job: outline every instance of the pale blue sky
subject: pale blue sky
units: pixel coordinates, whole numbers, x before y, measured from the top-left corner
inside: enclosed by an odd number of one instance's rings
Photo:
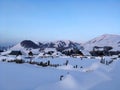
[[[80,41],[86,41],[91,39],[99,35],[106,34],[120,34],[120,0],[0,0],[0,41],[1,43],[12,42],[20,41],[25,39],[29,39],[37,41],[45,41],[64,40],[69,40]]]

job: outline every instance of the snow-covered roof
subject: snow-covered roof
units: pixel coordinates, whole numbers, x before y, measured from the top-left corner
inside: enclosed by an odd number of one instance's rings
[[[47,52],[52,51],[57,52],[56,48],[45,48],[45,50],[43,51]]]
[[[70,51],[75,49],[72,48],[68,48],[68,49],[63,50],[65,51]]]
[[[45,54],[41,52],[38,56],[39,57],[43,56]]]
[[[88,52],[90,51],[85,50],[81,50],[81,51],[83,54],[83,55],[87,56],[92,55]]]
[[[1,55],[7,55],[12,51],[10,50],[4,52],[2,52]]]

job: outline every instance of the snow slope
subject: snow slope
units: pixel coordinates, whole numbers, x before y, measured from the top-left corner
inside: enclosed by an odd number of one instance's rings
[[[112,46],[113,48],[113,50],[120,50],[120,35],[119,35],[105,34],[104,35],[97,37],[89,41],[84,44],[83,45],[85,49],[91,51],[92,50],[94,46],[101,46],[99,47],[108,46]]]
[[[120,72],[120,62],[119,60],[113,61],[115,62],[107,66],[99,63],[99,60],[95,59],[85,59],[81,60],[78,58],[67,58],[68,61],[69,59],[69,64],[68,66],[64,66],[64,65],[57,68],[48,67],[44,67],[44,68],[39,66],[27,64],[19,64],[3,62],[0,62],[0,90],[119,90],[120,88],[119,84],[120,82],[119,78]],[[63,64],[66,60],[66,58],[56,58],[52,59],[48,58],[52,63],[59,63]],[[76,65],[77,63],[80,67],[82,64],[83,68],[73,68],[72,66]],[[64,76],[62,80],[60,82],[60,76],[62,75]],[[44,61],[46,59],[40,59],[40,61]],[[39,60],[38,58],[37,60]]]
[[[33,49],[31,50],[38,49],[43,49],[50,48],[54,48],[58,50],[64,50],[70,48],[76,48],[81,49],[82,47],[79,43],[73,42],[69,40],[63,41],[62,40],[51,42],[44,42],[46,43],[41,42],[37,42],[29,40],[23,40],[23,41],[16,45],[11,48],[11,50],[24,50],[25,51],[27,49]]]
[[[11,48],[10,49],[11,52],[12,50],[15,51],[20,51],[25,55],[27,55],[28,54],[30,50],[24,47],[19,43],[18,44],[14,46]],[[35,54],[39,54],[39,49],[34,49],[30,48],[33,53]]]

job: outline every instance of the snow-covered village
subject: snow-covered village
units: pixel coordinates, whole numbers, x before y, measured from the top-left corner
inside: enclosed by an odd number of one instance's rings
[[[120,28],[120,0],[0,0],[0,90],[120,90]]]

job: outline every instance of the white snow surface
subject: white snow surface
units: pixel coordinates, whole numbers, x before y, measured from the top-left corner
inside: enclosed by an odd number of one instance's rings
[[[80,50],[83,54],[83,55],[87,56],[92,55],[88,52],[90,51],[84,50]]]
[[[18,43],[18,44],[14,46],[11,48],[9,49],[12,51],[20,51],[25,55],[27,55],[28,54],[30,50],[28,50],[20,45],[20,43]],[[31,49],[31,51],[35,54],[39,54],[39,52],[40,54],[39,49]]]
[[[97,59],[89,59],[85,58],[82,60],[79,58],[53,58],[33,59],[38,62],[42,61],[46,62],[46,61],[50,60],[51,63],[57,64],[58,63],[62,65],[56,68],[52,67],[44,67],[28,64],[26,63],[22,64],[18,64],[5,62],[1,62],[1,59],[6,57],[4,56],[0,56],[0,90],[119,90],[120,88],[120,84],[119,86],[120,80],[119,81],[120,69],[120,59],[116,60],[111,64],[107,66],[98,62],[101,60]],[[69,62],[69,63],[66,67],[64,64],[66,61],[67,59]],[[78,65],[78,68],[74,68],[72,67],[76,65]],[[60,81],[60,76],[63,75],[63,79],[61,80]],[[83,68],[80,68],[80,66],[83,66]],[[106,57],[109,59],[110,59],[110,57]],[[20,58],[22,57],[17,57]]]
[[[114,48],[111,50],[115,51],[113,50],[117,51],[115,50],[120,50],[120,35],[119,35],[105,34],[104,35],[97,37],[89,41],[84,44],[83,45],[86,50],[91,51],[92,50],[94,46],[101,46],[99,47],[107,46],[111,46]]]
[[[1,55],[7,55],[12,51],[10,50],[4,52],[2,52]]]
[[[45,48],[44,52],[47,52],[52,51],[57,52],[56,48]]]
[[[61,40],[56,41],[52,42],[55,43],[55,47],[59,47],[59,45],[63,45],[64,44],[60,42],[63,42],[65,43],[65,47],[68,47],[71,41],[69,40],[63,40],[65,41]]]
[[[24,50],[25,48],[21,46],[21,44],[19,42],[18,44],[14,46],[11,48],[9,49],[14,50]]]

